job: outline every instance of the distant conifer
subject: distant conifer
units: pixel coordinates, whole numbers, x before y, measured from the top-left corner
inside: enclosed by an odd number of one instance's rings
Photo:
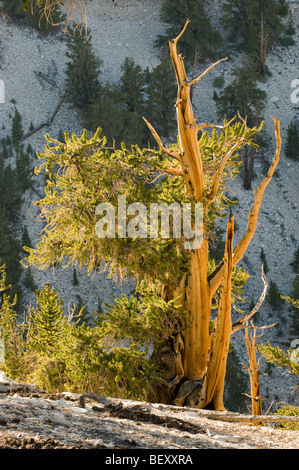
[[[286,157],[294,160],[299,159],[299,132],[297,127],[295,123],[292,121],[289,125],[287,131],[287,138],[285,152]]]

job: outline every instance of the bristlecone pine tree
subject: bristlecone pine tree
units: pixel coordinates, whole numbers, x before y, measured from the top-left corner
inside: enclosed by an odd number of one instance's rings
[[[178,84],[176,107],[178,131],[178,143],[166,147],[151,124],[147,123],[161,150],[140,149],[137,145],[109,152],[105,145],[105,138],[101,138],[99,129],[91,138],[85,130],[81,137],[65,135],[65,144],[47,136],[48,144],[40,157],[45,159],[40,169],[45,168],[49,176],[45,198],[37,203],[49,224],[37,248],[29,250],[27,261],[41,269],[65,258],[71,264],[76,262],[87,267],[88,272],[105,267],[118,276],[137,276],[139,299],[123,296],[102,319],[110,341],[132,341],[141,347],[150,345],[155,349],[150,359],[157,369],[152,376],[152,399],[203,408],[224,409],[223,399],[227,357],[231,335],[243,327],[253,312],[233,323],[231,316],[232,305],[239,299],[248,276],[238,265],[254,235],[264,192],[271,180],[279,159],[281,145],[279,121],[274,118],[277,144],[276,154],[267,175],[255,191],[245,234],[237,244],[233,246],[234,216],[228,220],[223,260],[217,265],[209,256],[210,233],[219,217],[224,215],[229,203],[225,195],[225,184],[239,172],[238,152],[246,145],[254,145],[252,139],[261,128],[250,129],[243,120],[226,122],[221,127],[206,123],[198,125],[194,116],[190,96],[191,87],[202,79],[216,64],[194,80],[187,80],[183,57],[177,53],[177,43],[187,27],[188,21],[179,36],[170,41],[170,53]],[[176,238],[170,229],[170,237],[149,237],[150,229],[141,237],[142,213],[130,215],[127,227],[135,229],[136,237],[129,237],[122,225],[118,225],[118,196],[126,197],[126,205],[140,201],[149,209],[151,203],[189,203],[194,210],[195,203],[201,203],[203,210],[202,242],[199,247],[187,250],[184,236]],[[97,209],[99,203],[108,203],[115,208],[115,221],[110,210],[105,214]],[[97,236],[99,226],[108,230],[106,238]],[[161,222],[166,221],[165,212],[161,211]],[[115,322],[109,328],[109,319]]]
[[[298,161],[299,155],[299,132],[298,128],[295,123],[295,122],[291,121],[289,125],[287,131],[287,139],[286,143],[285,154],[288,158],[296,160],[297,159]]]

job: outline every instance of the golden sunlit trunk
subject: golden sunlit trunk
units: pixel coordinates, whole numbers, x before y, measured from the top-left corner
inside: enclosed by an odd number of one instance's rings
[[[176,75],[178,86],[176,106],[179,142],[179,150],[164,146],[161,139],[150,123],[144,119],[163,152],[177,160],[181,167],[177,169],[169,168],[167,173],[184,177],[186,192],[191,202],[203,204],[204,217],[202,246],[190,251],[190,269],[183,279],[178,280],[178,286],[172,294],[173,299],[181,295],[180,301],[185,312],[184,326],[174,342],[176,368],[176,376],[167,384],[171,388],[178,387],[173,403],[180,405],[195,406],[199,408],[211,407],[217,410],[224,410],[223,398],[227,359],[231,334],[243,327],[244,319],[240,319],[236,324],[232,325],[231,316],[231,297],[233,268],[243,256],[255,232],[260,208],[264,192],[273,175],[279,160],[281,145],[279,120],[274,119],[277,145],[275,157],[266,177],[254,193],[254,201],[248,219],[248,223],[245,235],[233,249],[234,221],[232,217],[228,222],[224,259],[208,277],[209,244],[206,236],[205,217],[208,217],[208,209],[217,196],[222,176],[229,158],[244,143],[245,135],[239,137],[237,142],[224,155],[215,172],[209,191],[205,191],[205,179],[198,139],[198,132],[205,127],[215,127],[207,123],[198,126],[194,117],[190,94],[191,87],[202,79],[219,61],[208,68],[204,73],[194,80],[188,81],[182,56],[177,53],[177,42],[186,29],[188,20],[180,35],[169,43],[171,57]],[[211,333],[210,328],[212,308],[212,297],[219,291],[219,302],[217,315]]]
[[[208,249],[208,245],[205,240],[202,247],[191,254],[191,265],[185,295],[185,302],[186,316],[184,332],[184,343],[185,347],[184,354],[184,368],[186,378],[192,380],[202,380],[206,373],[210,343],[209,336],[209,327],[211,307],[211,299],[209,286],[207,280]]]

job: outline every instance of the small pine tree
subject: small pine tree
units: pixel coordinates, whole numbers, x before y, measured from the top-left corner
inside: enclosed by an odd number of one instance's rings
[[[145,78],[144,74],[140,65],[136,65],[132,58],[126,57],[124,61],[121,66],[122,74],[120,81],[120,96],[127,109],[131,112],[135,112],[142,117],[144,109],[143,104],[143,95],[145,91]]]
[[[23,231],[22,238],[22,246],[25,247],[32,248],[32,244],[28,231],[27,226],[25,226]]]
[[[259,36],[261,28],[261,20],[263,15],[265,23],[265,33],[269,39],[269,48],[275,43],[284,29],[281,16],[282,11],[285,15],[288,10],[284,12],[280,3],[276,0],[252,0],[249,2],[244,2],[244,0],[227,0],[223,3],[222,10],[222,23],[229,34],[228,38],[232,42],[248,51],[254,50],[259,40]]]
[[[63,310],[63,301],[59,299],[57,292],[51,285],[50,283],[46,283],[44,289],[37,289],[35,293],[37,306],[30,309],[31,328],[28,333],[28,339],[33,349],[45,353],[51,353],[54,349],[56,344],[62,333],[62,327],[65,321],[65,316]]]
[[[148,85],[147,92],[148,96],[147,103],[147,116],[149,121],[155,123],[155,128],[159,135],[166,138],[171,136],[176,129],[176,122],[174,118],[173,107],[173,102],[175,102],[176,92],[176,86],[175,75],[170,75],[171,65],[168,58],[163,58],[161,64],[157,65],[153,70],[147,73],[147,79]]]
[[[295,252],[294,254],[294,258],[292,263],[293,269],[296,274],[299,274],[299,247],[298,247]]]
[[[17,146],[19,143],[19,142],[23,136],[24,133],[22,125],[22,119],[21,115],[16,107],[15,106],[15,111],[14,115],[12,119],[12,139],[13,143]]]
[[[88,311],[84,304],[83,300],[80,295],[76,295],[77,301],[77,303],[75,307],[75,316],[79,316],[79,320],[76,320],[76,324],[79,326],[86,325],[86,326],[90,325],[91,321],[90,320],[90,316]]]
[[[73,286],[78,286],[79,284],[78,278],[77,276],[76,269],[74,269],[73,272],[73,280],[72,282]]]
[[[28,267],[25,272],[24,283],[25,287],[30,290],[33,291],[35,291],[37,288],[36,284],[35,284],[31,269]]]
[[[66,35],[66,40],[67,50],[66,55],[68,59],[66,70],[65,91],[66,101],[79,110],[83,110],[88,113],[88,107],[94,103],[99,96],[100,88],[99,78],[102,61],[93,52],[91,42],[92,38],[89,28],[87,33],[74,25],[68,27]]]
[[[48,2],[45,0],[41,0],[34,2],[26,0],[2,0],[2,8],[4,13],[9,16],[18,24],[25,26],[29,26],[43,34],[54,32],[58,27],[57,25],[61,22],[63,18],[58,5],[61,2],[52,2],[51,9],[50,21],[47,21],[47,19],[43,13],[43,9]]]
[[[283,301],[277,285],[275,281],[271,280],[270,280],[269,284],[268,295],[268,301],[273,308],[280,308],[282,305]]]
[[[222,43],[222,39],[220,33],[214,29],[209,18],[206,11],[204,0],[174,0],[164,0],[160,12],[161,21],[167,25],[166,35],[159,35],[156,41],[156,47],[167,47],[169,39],[176,37],[183,27],[187,18],[191,20],[189,25],[184,35],[180,41],[180,51],[185,58],[187,62],[193,62],[195,49],[201,59],[217,56],[216,50]]]
[[[32,184],[33,170],[31,160],[31,156],[30,149],[25,150],[23,144],[17,149],[16,162],[16,170],[17,180],[21,191],[25,191],[30,188]]]
[[[299,132],[297,127],[295,123],[293,121],[288,125],[287,134],[287,138],[285,152],[286,157],[291,159],[296,160],[299,158]]]
[[[1,364],[1,369],[12,379],[18,378],[18,376],[22,359],[22,337],[15,327],[15,323],[18,316],[15,311],[17,303],[17,297],[7,292],[8,288],[8,283],[6,277],[5,265],[0,266],[0,323],[0,337],[3,343],[4,349],[2,352],[2,356],[4,356],[4,364]]]
[[[268,266],[265,253],[263,248],[261,248],[260,257],[261,260],[263,264],[264,272],[266,275],[268,271]]]
[[[262,112],[264,108],[266,99],[266,92],[257,86],[256,81],[251,72],[249,64],[246,58],[242,62],[242,67],[237,68],[233,71],[232,78],[232,82],[219,93],[216,103],[218,117],[222,119],[225,117],[230,119],[239,113],[243,118],[247,117],[247,121],[248,125],[253,126],[258,125],[262,119]]]
[[[65,136],[63,131],[61,130],[63,129],[60,129],[58,135],[58,140],[61,142],[65,142]]]

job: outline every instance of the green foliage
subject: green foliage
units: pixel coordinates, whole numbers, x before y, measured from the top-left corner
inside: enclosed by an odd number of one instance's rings
[[[290,405],[285,405],[281,407],[274,413],[271,414],[274,416],[281,416],[279,415],[286,416],[299,416],[299,407],[297,407]],[[298,423],[283,423],[278,426],[281,428],[290,430],[294,430],[298,431],[299,427]]]
[[[30,237],[28,231],[27,226],[25,226],[23,231],[22,238],[22,246],[24,247],[32,248],[32,245]]]
[[[157,36],[156,47],[168,47],[168,41],[173,39],[179,35],[185,25],[186,19],[192,20],[185,33],[180,39],[180,51],[185,58],[187,62],[193,61],[193,55],[196,50],[201,59],[214,58],[217,56],[217,48],[222,45],[222,41],[220,33],[214,29],[207,14],[204,1],[200,0],[178,0],[174,2],[171,0],[164,0],[160,12],[161,21],[166,24],[166,34]]]
[[[215,79],[213,81],[213,86],[216,88],[222,88],[224,85],[224,77],[222,75],[215,77]]]
[[[161,135],[168,137],[175,129],[175,123],[173,115],[173,104],[176,94],[175,78],[169,79],[169,59],[164,61],[151,71],[147,69],[143,71],[140,66],[136,64],[132,58],[126,57],[121,67],[122,75],[118,85],[108,84],[104,85],[100,83],[100,69],[102,62],[93,51],[91,34],[88,29],[87,33],[74,25],[67,29],[66,40],[67,50],[66,55],[69,60],[67,64],[65,86],[66,100],[79,111],[81,120],[84,127],[94,133],[101,124],[109,146],[119,147],[122,141],[131,144],[138,142],[143,146],[147,146],[152,137],[142,117],[154,119],[158,131],[163,130]],[[60,135],[58,140],[63,140]]]
[[[296,34],[296,30],[294,24],[294,19],[291,11],[290,9],[288,17],[288,21],[287,26],[284,32],[287,36],[292,36]]]
[[[263,264],[264,272],[266,275],[268,271],[268,269],[269,271],[268,266],[265,253],[263,248],[261,248],[260,257],[261,260]]]
[[[17,285],[20,279],[22,271],[20,263],[20,255],[21,247],[14,226],[18,218],[18,215],[21,204],[21,197],[16,176],[10,165],[4,165],[3,157],[0,155],[0,231],[0,258],[7,268],[7,279],[10,284],[13,284],[13,291],[18,290]]]
[[[36,284],[35,284],[31,269],[32,268],[28,267],[25,272],[24,280],[24,284],[26,288],[32,291],[35,291],[37,288]]]
[[[32,160],[33,152],[32,148],[28,146],[25,151],[23,144],[17,149],[16,158],[16,174],[19,187],[21,191],[25,191],[32,186],[32,181],[34,173],[33,172]]]
[[[230,119],[239,113],[243,118],[247,117],[248,126],[258,125],[256,124],[262,120],[262,112],[265,104],[267,93],[259,88],[247,62],[243,61],[242,67],[234,69],[232,76],[232,82],[220,92],[216,101],[217,113],[220,118],[226,117],[226,118]]]
[[[14,303],[10,303],[9,297],[5,293],[0,308],[0,330],[5,349],[4,354],[5,360],[2,368],[8,376],[20,381],[34,383],[49,392],[66,391],[78,392],[91,391],[104,395],[137,399],[146,399],[159,381],[159,377],[155,375],[155,366],[146,355],[147,346],[151,341],[163,336],[162,324],[169,312],[175,310],[174,306],[157,300],[158,312],[153,311],[146,292],[144,303],[140,300],[140,307],[143,315],[139,316],[139,325],[134,325],[134,319],[130,319],[131,309],[127,309],[122,315],[124,322],[122,326],[123,335],[126,339],[126,330],[133,335],[137,334],[136,342],[129,345],[123,345],[118,342],[122,334],[109,324],[111,316],[118,315],[112,310],[122,304],[126,305],[124,298],[104,315],[102,324],[93,328],[83,323],[73,322],[74,316],[66,317],[63,311],[63,303],[52,286],[48,282],[44,288],[36,290],[36,306],[29,309],[25,322],[20,324],[14,311]],[[152,314],[156,320],[149,329],[148,322]],[[2,277],[1,286],[5,289],[5,277]],[[137,336],[141,328],[142,337]],[[142,328],[141,321],[147,328]],[[166,325],[170,325],[168,319]]]
[[[292,286],[291,299],[287,298],[284,298],[291,303],[292,307],[291,306],[290,319],[290,336],[293,338],[298,338],[299,336],[299,316],[298,312],[299,304],[299,278],[298,274],[297,274],[292,284]]]
[[[299,132],[295,122],[292,121],[288,126],[287,133],[287,138],[285,152],[286,157],[291,159],[296,160],[299,158]]]
[[[73,280],[72,282],[73,286],[78,286],[79,284],[79,283],[77,275],[76,269],[74,269],[73,272]]]
[[[262,13],[265,22],[264,26],[265,34],[268,39],[268,46],[271,47],[278,39],[284,28],[281,17],[281,13],[286,14],[288,10],[284,11],[284,5],[280,2],[276,0],[253,0],[249,2],[244,2],[244,0],[226,0],[222,7],[223,11],[222,18],[223,25],[229,34],[229,39],[236,44],[239,40],[238,47],[240,46],[247,51],[255,50],[256,45],[259,41]]]
[[[182,178],[165,175],[165,169],[179,164],[160,152],[146,149],[141,150],[136,144],[129,149],[123,144],[121,148],[110,153],[106,148],[106,139],[100,136],[101,128],[89,139],[85,130],[80,138],[74,135],[65,134],[65,144],[47,136],[48,143],[44,154],[38,153],[38,157],[45,160],[37,172],[45,169],[49,177],[47,184],[45,198],[36,203],[49,223],[47,231],[43,236],[37,250],[30,250],[29,262],[42,268],[64,260],[69,264],[78,260],[80,265],[86,265],[88,272],[101,268],[104,258],[111,273],[118,271],[143,278],[148,276],[164,282],[167,277],[176,278],[188,271],[189,253],[184,247],[184,238],[142,238],[118,237],[117,232],[112,244],[110,237],[100,238],[96,235],[97,216],[95,212],[98,204],[108,202],[117,210],[119,194],[125,196],[127,205],[141,200],[149,212],[151,203],[182,203],[188,201]],[[229,149],[233,147],[239,135],[243,135],[245,126],[241,123],[236,123],[219,132],[215,129],[211,134],[204,132],[199,142],[204,163],[207,169],[206,183],[206,192],[210,191],[216,164]],[[223,191],[218,193],[214,203],[210,205],[206,223],[210,229],[215,222],[227,209],[230,203]],[[229,160],[226,170],[223,174],[223,183],[238,174],[239,169],[238,154],[234,154]],[[261,129],[251,129],[241,145],[252,144],[251,136]]]
[[[135,64],[132,58],[126,57],[121,67],[122,75],[118,85],[107,84],[103,86],[99,81],[101,62],[96,56],[92,49],[90,30],[87,35],[81,30],[73,26],[68,28],[66,43],[68,48],[66,55],[70,60],[67,65],[65,86],[66,98],[69,103],[79,110],[82,122],[85,127],[95,133],[101,123],[109,144],[120,147],[121,141],[132,144],[137,141],[146,146],[151,136],[141,116],[153,117],[160,116],[157,124],[159,128],[163,127],[166,136],[175,129],[172,110],[175,93],[175,80],[169,81],[169,77],[164,63],[150,71],[143,71],[140,66]],[[156,106],[159,106],[158,112]]]
[[[28,341],[31,348],[42,353],[51,352],[55,347],[62,335],[62,328],[65,321],[65,318],[62,306],[63,302],[59,298],[54,288],[47,282],[44,289],[37,289],[35,292],[37,306],[30,309],[30,328],[28,334]]]
[[[287,0],[278,0],[277,5],[277,14],[283,17],[284,16],[286,16],[290,11],[289,7],[286,1]]]
[[[267,299],[270,304],[273,308],[281,308],[283,301],[281,297],[281,294],[276,283],[276,282],[271,279],[269,283],[269,288],[268,290]]]
[[[99,123],[102,123],[107,139],[108,146],[114,145],[118,147],[122,141],[127,142],[133,142],[137,134],[140,137],[140,125],[142,125],[142,120],[138,118],[135,114],[123,109],[119,88],[116,86],[106,84],[106,86],[101,88],[101,96],[92,105],[85,109],[82,116],[82,120],[86,128],[93,132],[95,132],[98,127]]]
[[[268,341],[267,345],[260,345],[256,347],[260,352],[266,359],[269,364],[273,364],[279,367],[279,368],[286,369],[296,376],[299,375],[299,350],[296,340],[294,348],[292,343],[291,348],[287,351],[282,350],[278,347],[273,347]],[[277,410],[277,412],[272,414],[294,416],[299,416],[299,408],[290,405],[286,405]],[[298,310],[296,317],[297,321],[297,325],[293,324],[294,330],[293,332],[297,341],[299,332]],[[286,429],[299,429],[298,424],[291,424],[287,423],[280,426]],[[287,297],[282,298],[286,300],[291,303],[294,307],[299,308],[299,301],[294,300]]]
[[[3,138],[1,140],[1,154],[3,158],[7,159],[9,156],[9,152],[7,146],[6,140],[7,139]]]
[[[140,281],[135,290],[136,296],[131,295],[130,299],[123,293],[120,299],[116,299],[115,305],[107,305],[106,311],[98,318],[101,322],[101,327],[105,332],[105,336],[112,338],[114,342],[118,343],[124,341],[139,345],[139,347],[148,348],[153,344],[163,343],[167,339],[179,331],[179,326],[180,307],[175,305],[179,299],[173,299],[167,303],[161,296],[162,286],[159,282]]]
[[[15,112],[12,121],[12,140],[15,145],[18,146],[19,142],[23,136],[24,133],[22,125],[22,119],[21,115],[16,107],[15,108]]]
[[[151,72],[147,71],[145,72],[147,77],[147,94],[145,115],[151,124],[152,122],[159,135],[166,138],[172,136],[176,129],[176,122],[174,118],[173,107],[173,103],[175,102],[177,89],[174,72],[170,73],[172,66],[169,58],[162,54],[162,63],[153,68]]]
[[[66,76],[65,85],[66,101],[70,103],[80,110],[85,109],[96,101],[100,92],[100,86],[99,79],[102,62],[96,56],[92,50],[91,39],[91,34],[89,29],[86,31],[74,24],[68,27],[66,35],[66,40],[67,50],[66,55],[69,60],[65,72]]]
[[[291,36],[283,36],[279,38],[279,41],[282,46],[287,47],[291,46],[295,44],[295,41],[293,37]]]
[[[77,323],[77,325],[87,325],[91,326],[93,324],[90,320],[90,315],[87,309],[84,305],[84,303],[82,297],[78,294],[76,295],[77,303],[74,307],[73,315],[78,318]]]
[[[299,375],[299,353],[298,349],[291,349],[287,351],[287,352],[278,347],[273,347],[268,341],[267,345],[258,345],[257,348],[261,354],[265,357],[267,361],[281,368],[287,368],[291,373],[295,375]]]
[[[295,250],[294,254],[294,258],[292,264],[293,269],[296,274],[299,274],[299,247]]]
[[[86,128],[94,132],[96,131],[100,122],[107,139],[108,145],[119,147],[122,141],[128,145],[137,142],[142,146],[147,146],[152,137],[142,117],[146,117],[151,122],[155,122],[155,128],[163,137],[168,137],[174,132],[176,125],[173,115],[173,104],[176,94],[176,87],[174,75],[170,80],[168,66],[169,58],[151,70],[147,69],[143,71],[140,66],[135,64],[134,60],[126,57],[122,65],[122,75],[118,86],[107,84],[101,87],[101,92],[99,98],[95,100],[93,104],[85,109],[82,114],[83,122]]]
[[[10,296],[5,293],[0,298],[0,339],[2,340],[4,347],[4,364],[1,365],[1,369],[9,374],[10,378],[14,379],[19,377],[22,364],[22,331],[15,328],[18,316],[15,312],[17,301],[16,296],[11,302]],[[6,283],[5,274],[2,269],[2,291],[6,289]]]
[[[140,65],[136,65],[132,58],[126,57],[124,61],[121,66],[122,74],[120,81],[120,92],[121,98],[127,109],[131,112],[136,112],[139,116],[143,114],[144,110],[143,95],[145,91],[146,82],[144,74]]]
[[[23,244],[16,230],[16,225],[19,221],[19,215],[22,203],[22,197],[25,191],[31,187],[33,179],[33,175],[32,160],[35,153],[29,144],[26,149],[20,142],[24,133],[22,123],[22,118],[16,106],[12,121],[12,126],[11,133],[2,139],[2,153],[0,156],[0,235],[1,242],[0,247],[0,258],[7,268],[7,278],[9,283],[12,284],[12,292],[18,293],[18,301],[21,297],[21,289],[19,283],[22,273],[22,269],[20,261],[23,254],[22,245],[32,246],[28,236],[28,232],[23,234]],[[8,162],[4,163],[4,158],[15,156],[16,164],[14,170]],[[34,286],[31,281],[28,273],[25,276],[25,283]]]
[[[29,26],[40,32],[42,34],[46,34],[57,30],[57,26],[52,26],[62,21],[62,16],[57,2],[52,8],[51,15],[51,22],[53,25],[48,22],[43,12],[46,0],[35,1],[29,4],[28,0],[2,0],[2,11],[19,24],[25,26]]]

